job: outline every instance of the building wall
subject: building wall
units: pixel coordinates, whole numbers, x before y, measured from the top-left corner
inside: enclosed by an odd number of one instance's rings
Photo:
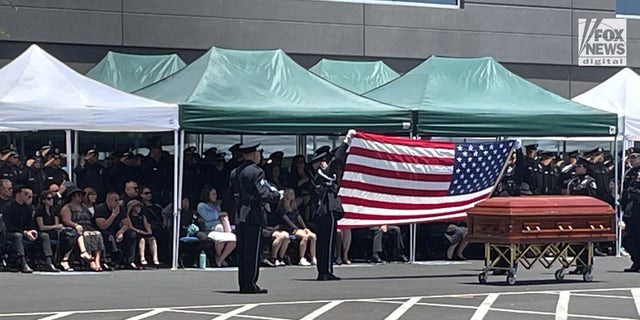
[[[583,17],[615,17],[615,0],[467,0],[460,9],[304,0],[194,0],[185,1],[164,0],[13,0],[0,2],[0,27],[5,31],[0,36],[0,66],[15,57],[31,43],[40,43],[47,50],[80,71],[86,71],[109,50],[139,53],[178,52],[188,63],[211,46],[242,49],[282,48],[303,65],[309,66],[322,57],[336,57],[350,59],[383,59],[400,72],[405,72],[430,55],[457,56],[493,56],[513,71],[546,88],[567,97],[581,93],[616,72],[616,68],[576,67],[577,19]],[[628,20],[629,66],[640,67],[640,56],[632,53],[640,51],[640,20]]]

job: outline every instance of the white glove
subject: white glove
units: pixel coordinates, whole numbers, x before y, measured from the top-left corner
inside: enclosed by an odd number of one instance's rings
[[[278,191],[280,195],[280,199],[281,201],[284,197],[284,192],[286,191],[282,190],[278,190]]]
[[[522,143],[521,139],[516,139],[514,144],[514,148],[519,149],[521,148],[522,144]]]
[[[355,129],[352,129],[348,130],[347,134],[347,138],[352,139],[356,134],[357,133]]]

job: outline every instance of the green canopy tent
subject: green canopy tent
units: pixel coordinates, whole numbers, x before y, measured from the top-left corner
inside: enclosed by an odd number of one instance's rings
[[[133,92],[165,78],[187,66],[177,54],[165,55],[144,55],[124,54],[110,51],[100,62],[87,72],[86,76],[120,90],[127,92]]]
[[[341,87],[356,93],[361,94],[381,86],[399,77],[399,74],[381,61],[343,61],[337,60],[323,59],[309,69],[313,73]]]
[[[433,56],[428,59],[404,75],[389,83],[364,94],[368,98],[400,106],[408,107],[417,112],[417,129],[420,134],[432,136],[484,137],[507,136],[530,137],[552,136],[567,137],[588,136],[614,136],[617,123],[617,115],[591,108],[561,97],[525,80],[509,71],[491,57],[475,58],[449,58]]]
[[[223,49],[213,47],[201,57],[179,72],[161,81],[135,93],[162,101],[170,101],[180,105],[180,125],[183,130],[194,132],[260,134],[340,134],[351,128],[365,131],[395,134],[409,134],[402,126],[412,120],[410,110],[381,103],[368,99],[341,88],[313,74],[296,63],[281,50],[266,50],[256,51]]]

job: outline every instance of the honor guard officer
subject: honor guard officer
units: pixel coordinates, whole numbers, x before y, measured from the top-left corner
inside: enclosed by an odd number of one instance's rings
[[[237,226],[237,247],[239,251],[238,258],[238,277],[240,293],[250,294],[267,293],[267,289],[261,289],[257,284],[259,273],[259,259],[262,235],[262,228],[267,224],[265,204],[270,203],[277,203],[283,196],[283,191],[279,191],[272,187],[266,182],[264,170],[257,166],[261,159],[261,150],[258,142],[248,142],[238,147],[244,159],[230,174],[232,193],[236,195],[237,207],[235,222]]]
[[[567,187],[570,195],[578,195],[596,197],[598,186],[595,179],[588,175],[588,171],[589,161],[583,158],[579,158],[575,166],[576,177],[569,182]],[[571,274],[582,274],[584,271],[584,267],[578,267],[569,273]],[[587,263],[588,256],[586,252],[583,252],[579,257],[583,262]],[[598,255],[601,255],[598,250]]]
[[[560,194],[560,190],[558,187],[558,182],[559,172],[558,168],[554,165],[555,152],[550,151],[540,152],[541,159],[538,165],[538,194],[549,195],[553,195]]]
[[[610,192],[609,186],[610,178],[610,173],[603,163],[604,161],[604,148],[598,147],[585,154],[586,156],[590,157],[590,162],[587,168],[589,175],[595,179],[597,186],[597,191],[596,198],[608,203],[613,206],[614,204],[614,199]]]
[[[338,197],[338,188],[336,172],[337,167],[344,164],[346,157],[346,151],[351,140],[356,133],[352,128],[347,134],[343,142],[336,150],[332,158],[328,161],[330,155],[329,148],[321,149],[317,150],[311,162],[314,171],[312,177],[314,193],[313,197],[310,203],[314,205],[311,219],[317,224],[317,269],[318,273],[317,280],[321,281],[334,280],[340,280],[340,278],[334,275],[331,256],[335,231],[336,233],[337,220],[341,218],[344,213],[342,206]]]
[[[525,167],[525,171],[523,179],[523,184],[526,183],[533,194],[539,194],[538,189],[538,176],[539,172],[537,152],[538,144],[531,144],[525,146],[526,154],[524,161]]]
[[[568,163],[563,165],[560,171],[558,182],[559,186],[563,194],[568,194],[568,184],[572,179],[576,177],[575,168],[580,151],[576,150],[567,153],[568,159]]]
[[[621,206],[624,211],[623,220],[626,226],[622,244],[629,254],[632,261],[631,267],[623,270],[626,272],[636,272],[640,271],[640,154],[634,153],[628,156],[629,165],[632,167],[627,172],[624,177],[623,190],[621,200]]]

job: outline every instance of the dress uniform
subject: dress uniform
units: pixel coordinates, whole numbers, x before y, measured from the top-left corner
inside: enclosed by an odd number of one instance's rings
[[[338,189],[337,178],[335,174],[338,166],[343,165],[346,158],[346,151],[352,137],[356,134],[355,130],[350,130],[343,143],[336,149],[333,156],[327,164],[327,160],[331,154],[327,148],[317,150],[311,162],[314,172],[312,172],[313,193],[311,203],[313,204],[311,218],[317,227],[317,269],[318,273],[317,280],[321,281],[334,280],[339,280],[341,279],[333,274],[332,254],[333,243],[337,225],[337,218],[339,219],[344,212],[340,201],[338,197]]]
[[[533,194],[539,194],[538,189],[538,176],[539,172],[537,154],[536,156],[538,145],[536,144],[533,144],[525,146],[526,154],[524,161],[525,167],[525,171],[523,179],[523,183],[526,183]]]
[[[568,184],[567,188],[570,195],[580,195],[585,196],[596,197],[598,187],[595,179],[587,174],[587,169],[589,162],[585,159],[578,159],[578,160],[575,166],[576,173],[576,177],[571,180]],[[570,272],[570,274],[581,274],[585,271],[583,267],[577,267],[576,269]],[[578,257],[585,263],[587,262],[588,256],[586,252],[584,252]],[[574,250],[578,250],[577,246]]]
[[[572,179],[576,177],[575,168],[580,151],[576,150],[567,153],[569,163],[562,166],[560,170],[558,181],[559,187],[564,194],[568,193],[568,184]]]
[[[259,262],[262,234],[262,229],[267,223],[265,203],[275,203],[281,199],[283,193],[269,186],[265,179],[265,173],[258,165],[261,157],[258,142],[242,144],[239,148],[244,155],[244,161],[230,173],[231,190],[236,195],[237,207],[235,222],[237,227],[238,271],[238,277],[240,292],[249,294],[262,293],[267,293],[267,289],[262,289],[256,284],[259,274]]]
[[[604,158],[603,157],[604,152],[603,148],[599,147],[585,154],[591,157],[591,161],[588,165],[587,168],[589,175],[595,179],[598,188],[596,198],[606,202],[613,206],[614,204],[614,199],[610,192],[609,186],[610,178],[610,172],[603,163]]]
[[[537,176],[538,180],[537,187],[538,185],[537,194],[549,195],[553,195],[560,194],[560,190],[558,186],[559,171],[553,160],[555,156],[555,152],[540,152],[542,159],[538,164],[538,172]]]
[[[640,154],[633,154],[629,156],[629,161],[632,167],[626,174],[624,178],[624,189],[622,193],[621,205],[624,211],[624,215],[623,219],[626,225],[625,229],[626,233],[623,239],[623,246],[630,255],[632,262],[632,266],[624,270],[626,272],[636,272],[640,271]]]

